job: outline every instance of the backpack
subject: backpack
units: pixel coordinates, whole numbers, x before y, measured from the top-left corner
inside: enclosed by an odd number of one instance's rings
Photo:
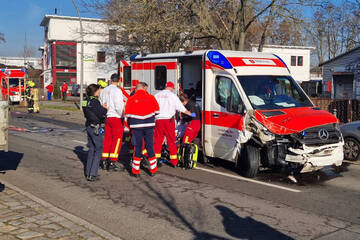
[[[198,154],[198,147],[196,144],[192,143],[182,143],[180,148],[179,151],[179,157],[180,163],[184,169],[191,169],[196,168],[197,164]]]

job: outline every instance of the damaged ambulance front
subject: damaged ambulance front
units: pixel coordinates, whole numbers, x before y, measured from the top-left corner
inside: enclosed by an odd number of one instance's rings
[[[316,108],[296,82],[289,76],[275,76],[271,75],[267,76],[254,75],[252,76],[238,76],[238,79],[253,109],[248,111],[245,125],[247,130],[253,133],[252,138],[253,142],[260,146],[261,152],[261,162],[262,166],[273,168],[279,168],[293,174],[314,171],[318,170],[326,166],[333,165],[338,166],[342,164],[343,156],[343,139],[339,128],[338,119],[333,115],[326,111]]]

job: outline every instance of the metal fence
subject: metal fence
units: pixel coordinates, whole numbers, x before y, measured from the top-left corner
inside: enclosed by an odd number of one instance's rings
[[[340,100],[325,98],[312,98],[313,103],[318,107],[324,110],[326,110],[332,113],[337,116],[337,117],[342,123],[346,123],[354,121],[359,121],[360,119],[360,101],[355,99],[344,100]]]

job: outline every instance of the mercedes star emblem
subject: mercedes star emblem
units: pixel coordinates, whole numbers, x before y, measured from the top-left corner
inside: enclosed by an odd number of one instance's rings
[[[319,138],[324,141],[328,139],[329,138],[329,134],[327,130],[323,129],[320,129],[318,133]]]

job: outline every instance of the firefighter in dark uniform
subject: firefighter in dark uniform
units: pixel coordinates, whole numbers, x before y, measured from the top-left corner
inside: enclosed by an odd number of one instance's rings
[[[35,87],[35,83],[33,81],[29,80],[28,82],[27,80],[27,86],[25,90],[25,95],[27,102],[28,111],[29,113],[33,113],[34,111],[34,98],[32,89]]]
[[[98,174],[98,170],[102,154],[103,143],[104,125],[106,117],[107,110],[107,106],[102,106],[98,99],[100,95],[100,87],[95,84],[90,84],[86,89],[87,98],[82,103],[85,119],[86,117],[86,128],[88,139],[88,144],[89,148],[86,166],[85,169],[85,174],[88,181],[95,181],[99,179]]]

